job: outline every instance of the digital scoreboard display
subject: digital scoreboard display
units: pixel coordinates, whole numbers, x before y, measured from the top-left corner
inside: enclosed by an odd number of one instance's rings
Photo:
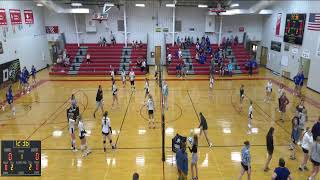
[[[302,45],[304,33],[305,22],[306,18],[306,14],[287,14],[286,17],[286,22],[284,36],[284,42],[286,42],[294,44]]]
[[[1,141],[1,175],[4,176],[41,176],[41,141],[14,140],[10,141]]]

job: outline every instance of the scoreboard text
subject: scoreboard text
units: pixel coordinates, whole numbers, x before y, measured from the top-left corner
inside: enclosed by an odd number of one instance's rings
[[[41,141],[14,140],[16,141],[1,141],[1,176],[41,176]]]

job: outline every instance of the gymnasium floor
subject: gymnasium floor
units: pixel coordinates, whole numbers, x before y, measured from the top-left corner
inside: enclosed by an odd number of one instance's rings
[[[291,119],[298,101],[299,100],[287,92],[290,102],[287,112],[287,118],[285,123],[278,122],[279,114],[275,109],[277,105],[276,93],[278,88],[275,82],[285,83],[287,91],[293,88],[293,82],[276,76],[262,68],[260,74],[250,78],[246,75],[236,76],[231,80],[226,78],[216,80],[213,94],[208,94],[208,78],[204,76],[189,77],[185,80],[178,79],[172,76],[166,76],[169,87],[169,109],[166,113],[166,162],[162,165],[161,156],[161,140],[159,90],[154,81],[151,81],[151,92],[156,102],[156,117],[157,129],[148,129],[146,108],[144,104],[144,84],[143,77],[139,77],[140,81],[136,81],[137,89],[133,94],[127,81],[127,88],[122,88],[120,82],[117,83],[119,90],[119,104],[117,108],[111,109],[112,98],[111,93],[111,82],[102,77],[84,78],[75,78],[49,77],[46,69],[38,74],[39,86],[28,95],[22,96],[15,101],[17,113],[16,118],[12,119],[9,110],[0,113],[0,139],[5,140],[19,139],[42,140],[42,176],[29,178],[10,178],[1,177],[0,179],[39,179],[43,180],[64,179],[90,179],[94,180],[109,179],[131,179],[133,172],[138,172],[142,180],[161,179],[172,180],[176,179],[176,168],[173,164],[175,155],[171,151],[171,140],[176,133],[188,136],[191,129],[195,129],[199,123],[197,115],[201,111],[207,119],[209,128],[209,138],[213,141],[214,147],[209,150],[205,136],[200,136],[199,161],[199,179],[216,180],[232,180],[237,179],[240,169],[240,153],[243,142],[248,139],[251,143],[252,165],[252,180],[259,180],[270,179],[273,170],[267,173],[263,172],[263,168],[266,158],[265,136],[270,126],[275,125],[275,151],[270,167],[275,169],[279,157],[284,157],[295,179],[306,179],[310,172],[298,172],[298,166],[301,160],[302,152],[299,148],[297,155],[297,160],[290,160],[288,146],[291,128]],[[88,142],[89,146],[94,152],[83,159],[79,151],[75,153],[70,150],[70,138],[66,116],[66,109],[69,105],[69,100],[71,93],[75,93],[89,133]],[[95,97],[97,88],[100,83],[103,87],[104,93],[105,109],[109,111],[113,130],[113,140],[117,145],[118,149],[113,151],[109,148],[106,154],[102,151],[101,124],[101,111],[97,113],[97,119],[93,119],[92,113],[95,107]],[[306,105],[309,115],[308,126],[311,126],[319,114],[320,102],[320,95],[304,88],[303,92],[307,96]],[[253,100],[254,105],[253,120],[254,133],[247,135],[247,113],[249,98]],[[272,101],[268,104],[264,103],[266,79],[273,78],[274,84]],[[241,84],[245,84],[246,96],[243,114],[238,112],[239,98],[239,88]],[[4,97],[3,89],[0,97]],[[191,177],[191,172],[189,167],[189,177]],[[78,148],[80,142],[77,137]],[[311,168],[310,162],[307,167]]]

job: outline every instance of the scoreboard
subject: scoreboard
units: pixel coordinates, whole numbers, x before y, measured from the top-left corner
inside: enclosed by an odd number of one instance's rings
[[[306,18],[306,14],[287,14],[286,16],[286,20],[284,36],[284,42],[286,42],[295,44],[302,45],[304,33],[305,22]]]
[[[41,141],[14,140],[10,141],[1,141],[1,175],[4,176],[41,176]]]

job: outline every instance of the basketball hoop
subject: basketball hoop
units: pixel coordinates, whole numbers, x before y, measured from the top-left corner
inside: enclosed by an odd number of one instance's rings
[[[211,13],[217,13],[215,14],[220,15],[220,13],[225,12],[226,12],[226,9],[220,6],[222,5],[219,3],[218,3],[216,8],[210,8],[209,11]]]
[[[99,21],[99,23],[102,23],[102,21],[107,21],[108,19],[108,14],[105,14],[103,15],[99,13],[95,13],[92,19],[93,20]]]

